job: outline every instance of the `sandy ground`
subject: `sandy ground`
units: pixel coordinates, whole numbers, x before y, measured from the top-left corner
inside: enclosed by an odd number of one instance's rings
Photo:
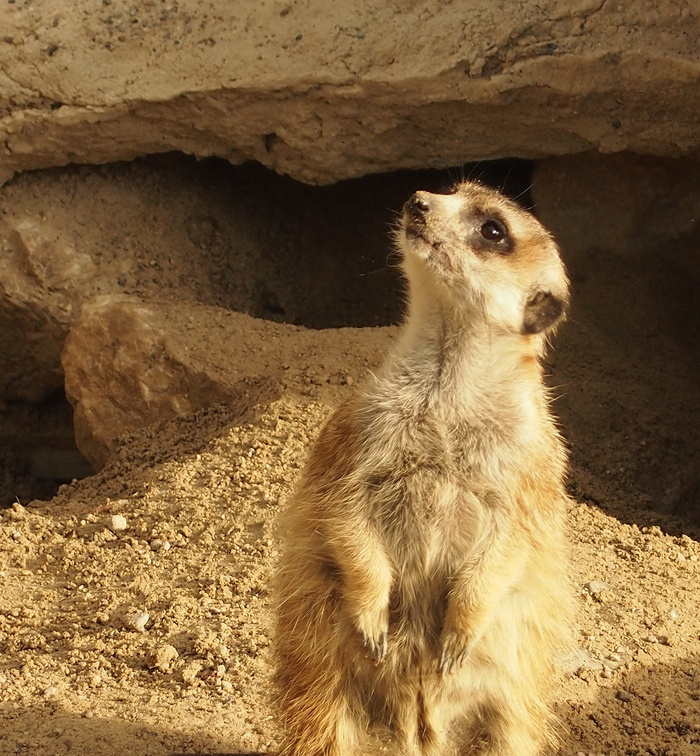
[[[23,499],[0,514],[0,754],[166,755],[276,749],[279,735],[268,701],[270,685],[270,622],[268,581],[277,555],[276,522],[312,440],[330,411],[361,381],[395,333],[391,327],[327,331],[328,347],[322,371],[300,344],[296,362],[272,398],[251,408],[243,420],[221,405],[125,438],[115,459],[100,474],[63,486],[51,501]],[[562,755],[689,756],[700,753],[700,545],[697,540],[699,396],[695,239],[672,248],[643,250],[633,265],[600,250],[570,261],[576,306],[548,363],[557,411],[572,450],[570,533],[574,590],[579,598],[576,659],[563,660],[555,706],[562,723]]]
[[[346,334],[340,331],[337,352],[328,356],[326,376],[304,375],[279,399],[255,409],[244,424],[233,422],[225,407],[218,407],[126,439],[117,460],[98,475],[62,488],[53,500],[5,509],[0,522],[0,573],[4,586],[0,606],[0,717],[0,752],[10,754],[163,754],[275,749],[278,735],[268,703],[270,627],[267,582],[276,557],[275,521],[311,442],[331,407],[367,369],[361,362],[359,345],[348,355]],[[562,753],[695,755],[700,747],[700,609],[697,592],[700,546],[672,520],[661,520],[662,527],[636,524],[634,509],[624,510],[624,522],[592,505],[580,502],[570,511],[575,590],[580,598],[578,659],[565,663],[556,708],[566,728]],[[639,512],[640,523],[654,518]]]

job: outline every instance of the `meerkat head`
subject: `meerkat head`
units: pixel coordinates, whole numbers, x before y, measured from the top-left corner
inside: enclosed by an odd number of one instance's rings
[[[509,333],[527,335],[546,333],[562,319],[568,305],[568,280],[556,243],[542,225],[529,213],[494,190],[471,182],[465,182],[456,186],[452,194],[436,194],[420,191],[413,195],[404,206],[402,222],[397,234],[397,243],[403,255],[403,267],[413,294],[443,298],[453,311],[462,313],[467,317],[482,316],[491,324]]]

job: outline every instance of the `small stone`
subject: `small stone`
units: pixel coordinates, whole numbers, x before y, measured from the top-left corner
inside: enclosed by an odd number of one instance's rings
[[[150,618],[150,614],[148,612],[136,611],[126,615],[124,618],[124,624],[127,629],[139,632],[145,632],[146,626]]]
[[[352,386],[354,382],[353,377],[348,375],[347,377],[346,375],[346,383],[348,386]]]
[[[46,698],[52,698],[58,694],[58,688],[55,686],[49,686],[42,691],[42,695]]]
[[[596,595],[608,590],[610,590],[610,585],[603,581],[593,580],[586,584],[585,589],[592,595]]]
[[[91,710],[86,710],[88,711],[84,712],[83,717],[87,719],[92,719],[94,716],[94,712]]]
[[[108,524],[109,529],[116,533],[123,532],[128,529],[128,522],[126,518],[122,515],[111,515],[109,519]]]
[[[162,539],[156,538],[150,541],[150,547],[152,551],[156,552],[162,549],[164,544],[165,543],[161,540]]]
[[[146,660],[149,668],[156,668],[164,672],[170,671],[171,666],[171,662],[179,657],[178,651],[171,644],[163,644],[155,649],[147,656]]]
[[[586,649],[578,649],[560,658],[559,663],[563,671],[567,674],[581,676],[590,670],[597,671],[601,670],[603,666],[601,662],[592,658]]]
[[[669,618],[673,620],[676,620],[678,617],[678,612],[674,609],[673,609],[669,611]]]
[[[622,690],[617,692],[616,696],[620,701],[624,702],[628,702],[630,701],[632,697],[630,693]]]
[[[605,666],[601,672],[601,677],[605,678],[607,679],[612,677],[612,673],[610,669],[611,668],[606,667]]]
[[[643,640],[650,643],[658,643],[659,639],[655,635],[651,634],[648,635],[643,637],[642,640]]]

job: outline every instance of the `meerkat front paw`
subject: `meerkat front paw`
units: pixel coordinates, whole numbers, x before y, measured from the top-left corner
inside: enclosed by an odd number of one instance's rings
[[[362,638],[366,649],[371,659],[375,664],[379,664],[385,657],[387,649],[387,631],[383,631],[376,637],[370,637],[363,633]]]
[[[382,616],[369,617],[368,614],[357,618],[357,628],[368,655],[375,664],[380,663],[384,658],[386,654],[388,646],[388,612],[384,612]]]
[[[441,650],[440,657],[438,661],[438,672],[441,674],[448,674],[461,666],[466,660],[472,647],[467,636],[454,631],[444,631],[441,640]]]

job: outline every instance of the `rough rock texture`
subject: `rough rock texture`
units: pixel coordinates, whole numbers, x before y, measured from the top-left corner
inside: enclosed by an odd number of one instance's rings
[[[53,3],[48,0],[18,0],[0,5],[0,182],[20,170],[78,162],[108,162],[173,149],[200,156],[217,155],[238,163],[249,158],[313,184],[395,169],[457,165],[469,160],[508,156],[541,157],[593,149],[674,155],[698,149],[700,140],[697,38],[700,20],[695,4],[681,0],[610,3],[599,0],[525,0],[515,3],[437,1],[429,4],[391,0],[318,4],[278,0],[263,5],[255,0],[165,0]]]
[[[324,367],[324,353],[337,338],[332,331],[319,332],[265,321],[213,307],[184,303],[145,303],[127,296],[106,296],[86,305],[65,344],[62,357],[67,395],[73,405],[77,445],[85,457],[99,470],[118,447],[118,440],[129,432],[177,417],[189,415],[204,407],[226,402],[233,416],[245,418],[250,408],[283,392],[290,380],[298,381],[300,372],[314,376],[313,383],[353,383],[351,373],[331,374]],[[343,331],[348,355],[355,355],[361,342],[362,353],[375,359],[388,343],[387,328],[364,332],[347,329]],[[296,356],[301,348],[307,357],[301,364]]]
[[[590,249],[606,249],[618,254],[633,255],[629,265],[639,266],[641,257],[658,244],[672,251],[678,239],[694,236],[700,241],[700,160],[688,158],[684,160],[662,159],[627,154],[603,155],[585,153],[579,155],[550,158],[539,163],[533,173],[531,194],[538,216],[561,243],[567,256],[576,256]]]
[[[63,340],[85,301],[107,292],[123,292],[221,303],[223,286],[213,280],[217,262],[213,255],[204,256],[182,227],[206,224],[206,199],[185,197],[174,189],[158,197],[157,181],[140,180],[133,173],[127,190],[123,182],[112,180],[99,170],[93,172],[28,174],[0,190],[0,349],[4,362],[0,383],[0,397],[40,402],[63,385],[60,357]],[[172,213],[186,204],[192,212],[183,218]],[[154,212],[154,203],[159,203],[160,212]]]
[[[254,166],[233,168],[224,163],[202,164],[179,156],[101,167],[82,167],[23,174],[0,190],[0,353],[4,356],[0,379],[0,399],[40,401],[61,388],[63,381],[59,358],[62,344],[83,303],[101,294],[124,293],[149,298],[199,302],[308,325],[362,325],[389,322],[397,318],[396,299],[381,301],[396,275],[385,263],[389,246],[387,224],[393,216],[388,207],[398,208],[415,187],[399,176],[387,189],[381,181],[351,182],[328,188],[307,187]]]

